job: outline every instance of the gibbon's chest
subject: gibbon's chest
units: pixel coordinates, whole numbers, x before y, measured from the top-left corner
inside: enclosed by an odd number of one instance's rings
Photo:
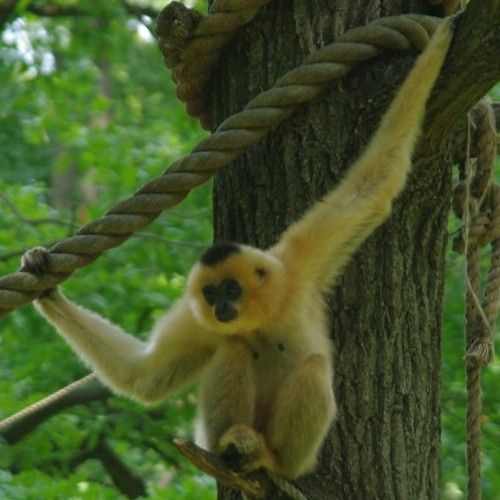
[[[303,355],[297,352],[296,348],[285,335],[271,335],[265,336],[259,333],[256,333],[246,339],[252,354],[253,373],[255,378],[256,395],[255,416],[254,424],[259,431],[263,432],[267,423],[269,412],[277,393],[283,382],[286,378],[300,362]]]
[[[299,361],[299,353],[294,349],[290,342],[287,342],[284,335],[268,338],[262,337],[257,334],[247,340],[251,351],[255,373],[261,373],[264,375],[269,375],[269,372],[274,372],[286,371]]]
[[[244,334],[243,338],[248,345],[252,353],[253,362],[255,373],[265,378],[281,377],[282,374],[286,374],[310,355],[316,353],[328,354],[329,346],[328,320],[322,301],[313,302],[310,306],[303,301],[303,306],[280,316],[284,321],[277,320],[267,328]]]
[[[301,335],[296,330],[285,332],[254,332],[249,335],[245,335],[245,340],[248,345],[252,355],[252,360],[253,368],[257,383],[257,387],[267,387],[277,385],[306,358],[313,352],[323,352],[314,338],[308,338],[307,334]]]

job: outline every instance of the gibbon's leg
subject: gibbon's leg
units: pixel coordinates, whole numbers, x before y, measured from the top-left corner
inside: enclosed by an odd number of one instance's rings
[[[323,291],[327,290],[356,249],[390,214],[392,201],[402,189],[411,166],[411,156],[422,125],[427,99],[438,76],[452,38],[454,21],[446,18],[438,28],[424,52],[418,57],[412,69],[390,105],[373,137],[359,159],[348,169],[344,178],[336,187],[285,232],[282,238],[270,251],[285,262],[287,269],[291,269],[299,287],[301,282],[310,283],[312,279]]]
[[[57,288],[48,291],[35,302],[35,307],[53,325],[74,350],[96,373],[99,378],[116,392],[127,395],[142,402],[153,402],[164,398],[169,393],[190,382],[209,360],[214,351],[199,341],[199,329],[187,305],[180,302],[159,322],[149,342],[144,342],[126,333],[104,318],[71,302]],[[45,249],[37,248],[26,253],[23,259],[23,270],[37,273],[44,272],[40,268],[41,264],[49,262],[49,254]]]
[[[224,433],[233,426],[237,424],[253,425],[255,409],[256,390],[252,362],[252,353],[247,343],[238,338],[230,337],[223,341],[215,353],[204,374],[200,390],[200,417],[202,421],[205,443],[209,450],[220,453],[225,450],[220,448],[220,440]]]
[[[308,357],[293,373],[289,375],[280,389],[272,409],[269,422],[265,432],[265,438],[268,445],[276,456],[280,473],[289,479],[293,479],[313,469],[316,463],[316,457],[336,413],[336,406],[332,388],[332,377],[329,362],[326,356],[319,354],[315,354]]]

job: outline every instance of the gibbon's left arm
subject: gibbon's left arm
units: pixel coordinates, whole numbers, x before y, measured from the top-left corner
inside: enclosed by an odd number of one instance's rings
[[[167,314],[160,319],[148,341],[144,342],[124,332],[118,327],[99,315],[72,303],[57,288],[49,291],[35,301],[35,307],[58,331],[74,350],[114,392],[125,395],[142,402],[149,403],[163,399],[176,390],[192,381],[213,355],[214,347],[209,344],[207,337],[193,318],[189,305],[185,299],[180,299]],[[48,264],[49,254],[45,249],[38,247],[27,252],[23,257],[23,270],[35,273],[43,272],[43,267]]]
[[[402,189],[411,166],[411,158],[423,121],[426,103],[443,62],[452,38],[454,19],[445,19],[438,28],[427,47],[419,57],[382,119],[378,129],[359,159],[348,169],[345,177],[338,186],[310,209],[305,216],[287,230],[281,239],[270,251],[283,261],[291,276],[295,277],[298,283],[313,283],[324,291],[328,289],[356,249],[390,214],[393,200]]]

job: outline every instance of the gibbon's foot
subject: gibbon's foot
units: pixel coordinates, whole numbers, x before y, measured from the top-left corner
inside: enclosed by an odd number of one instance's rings
[[[244,424],[238,424],[230,428],[221,438],[219,448],[221,452],[220,454],[229,466],[238,470],[249,472],[263,467],[275,473],[279,473],[276,458],[267,445],[263,436],[252,428]]]
[[[39,276],[46,273],[50,264],[50,253],[43,247],[39,246],[31,249],[25,252],[21,259],[21,271],[31,273]],[[50,296],[55,289],[54,287],[43,292],[41,298]]]

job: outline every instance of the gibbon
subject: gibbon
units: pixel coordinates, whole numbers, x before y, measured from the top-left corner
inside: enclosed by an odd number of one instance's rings
[[[332,346],[324,297],[355,250],[390,214],[392,201],[402,189],[411,166],[411,157],[423,120],[426,102],[439,72],[452,37],[452,23],[446,20],[438,29],[427,48],[420,56],[382,119],[377,131],[361,157],[349,168],[345,177],[336,188],[315,204],[283,234],[277,243],[266,251],[235,243],[217,243],[204,253],[189,274],[186,292],[157,323],[148,341],[138,340],[100,316],[72,303],[56,288],[47,291],[36,300],[36,308],[53,325],[76,352],[113,391],[147,403],[162,400],[197,377],[201,379],[198,442],[210,450],[223,456],[240,470],[249,471],[262,467],[291,480],[313,470],[318,452],[337,412],[332,386]],[[22,259],[23,270],[40,274],[50,269],[50,253],[38,246],[27,252]]]

